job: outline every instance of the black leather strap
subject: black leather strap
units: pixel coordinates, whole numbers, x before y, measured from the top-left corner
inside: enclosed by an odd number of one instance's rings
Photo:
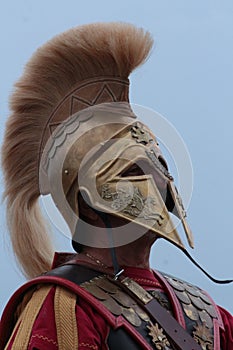
[[[46,273],[46,276],[54,276],[64,278],[78,285],[90,280],[95,277],[97,277],[104,274],[99,271],[94,270],[85,266],[74,264],[70,264],[68,263],[66,264],[58,267]]]

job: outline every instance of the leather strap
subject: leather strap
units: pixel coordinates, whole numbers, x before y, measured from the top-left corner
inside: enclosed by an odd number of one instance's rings
[[[161,306],[157,300],[153,298],[150,294],[134,281],[128,278],[120,277],[119,280],[109,279],[123,289],[134,298],[134,299],[151,317],[154,321],[158,323],[160,327],[162,327],[171,342],[180,350],[202,350],[201,347],[173,317]],[[141,297],[138,297],[140,293]]]
[[[167,335],[175,344],[181,350],[201,350],[201,347],[173,317],[160,305],[156,299],[153,299],[144,307],[154,320],[163,328]]]

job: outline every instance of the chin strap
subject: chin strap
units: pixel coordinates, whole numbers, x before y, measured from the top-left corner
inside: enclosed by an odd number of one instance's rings
[[[124,269],[121,269],[118,263],[116,254],[116,250],[114,246],[114,242],[112,232],[112,226],[107,213],[99,211],[93,208],[92,208],[100,217],[104,223],[106,227],[108,239],[109,239],[109,243],[111,255],[114,271],[114,279],[117,280],[119,276],[123,273]]]
[[[220,284],[228,284],[233,282],[233,279],[220,280],[213,277],[207,272],[206,272],[202,266],[200,266],[200,264],[196,262],[194,258],[187,252],[189,251],[183,250],[184,254],[189,258],[191,262],[203,272],[209,279],[215,283]]]
[[[113,266],[114,272],[114,279],[117,280],[124,270],[125,269],[121,269],[118,263],[116,253],[113,236],[112,233],[112,227],[111,223],[109,219],[109,214],[103,212],[96,209],[90,205],[89,199],[85,192],[84,192],[80,194],[86,202],[91,208],[102,220],[105,225],[107,231],[107,235],[109,242],[109,244]],[[75,244],[76,239],[75,241],[73,238],[74,243],[72,243],[75,248],[75,246],[79,247],[80,245],[79,243]],[[76,226],[75,235],[78,235],[77,228]]]

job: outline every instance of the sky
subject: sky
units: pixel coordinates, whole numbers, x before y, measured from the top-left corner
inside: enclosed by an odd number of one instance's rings
[[[55,35],[74,26],[93,22],[120,21],[129,22],[149,30],[154,37],[155,45],[151,55],[147,62],[131,75],[131,102],[157,111],[173,124],[187,148],[192,163],[193,181],[187,179],[193,186],[191,201],[187,210],[189,223],[195,237],[195,249],[190,253],[202,266],[216,278],[233,278],[232,250],[233,242],[232,226],[233,166],[232,158],[233,140],[232,134],[233,124],[233,2],[229,0],[198,0],[194,1],[178,0],[146,0],[142,2],[120,0],[113,2],[100,0],[96,2],[88,0],[81,2],[70,0],[31,1],[27,0],[15,1],[9,0],[0,3],[0,41],[1,45],[0,86],[0,137],[2,142],[5,124],[9,113],[8,100],[15,82],[22,74],[24,65],[37,48]],[[162,240],[154,245],[151,258],[151,266],[197,285],[206,290],[218,304],[233,312],[232,298],[233,285],[216,285],[203,275],[176,247]],[[0,269],[1,280],[0,289],[0,313],[10,296],[25,280],[21,274],[14,259],[8,236],[5,217],[5,204],[1,203],[0,211],[1,222]],[[56,243],[58,251],[70,250],[69,240],[56,231]],[[4,185],[1,177],[1,194]]]

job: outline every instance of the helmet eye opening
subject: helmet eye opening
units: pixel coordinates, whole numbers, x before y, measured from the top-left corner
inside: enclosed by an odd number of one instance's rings
[[[144,175],[144,173],[141,167],[138,165],[134,163],[131,166],[120,174],[121,177],[138,176]]]
[[[162,156],[158,156],[158,158],[160,162],[167,171],[168,171],[168,166],[165,160]]]

